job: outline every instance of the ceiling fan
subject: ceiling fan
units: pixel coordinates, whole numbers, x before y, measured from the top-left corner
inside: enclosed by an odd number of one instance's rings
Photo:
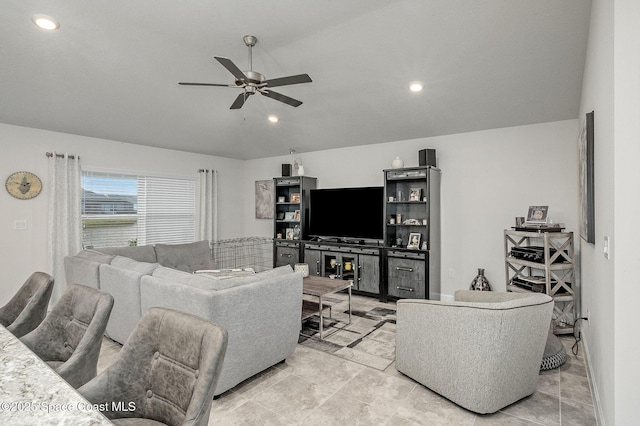
[[[291,76],[272,79],[268,79],[262,74],[252,70],[252,48],[257,42],[257,37],[250,35],[245,35],[243,38],[245,44],[249,49],[249,71],[241,71],[230,59],[222,57],[216,57],[214,58],[229,71],[236,79],[234,84],[195,83],[191,82],[178,82],[179,85],[194,86],[214,86],[240,88],[244,90],[235,100],[229,109],[241,109],[249,96],[257,92],[272,99],[285,103],[294,107],[300,106],[302,102],[271,90],[272,87],[277,87],[295,84],[313,82],[308,74],[302,74]]]

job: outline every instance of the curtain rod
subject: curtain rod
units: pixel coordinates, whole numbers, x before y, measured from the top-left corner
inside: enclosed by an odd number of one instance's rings
[[[55,154],[56,157],[60,158],[64,158],[66,156],[63,154]],[[46,152],[46,156],[49,157],[53,157],[54,155],[54,154],[50,152]],[[67,157],[71,159],[75,159],[77,157],[74,155],[68,155]],[[78,158],[79,160],[79,155]]]

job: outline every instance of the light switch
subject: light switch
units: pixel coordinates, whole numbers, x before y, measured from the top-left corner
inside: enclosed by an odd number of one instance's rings
[[[26,230],[27,228],[27,221],[25,220],[15,220],[14,223],[14,230]]]
[[[604,237],[603,250],[604,257],[607,259],[609,259],[610,253],[610,247],[609,236],[605,235]]]

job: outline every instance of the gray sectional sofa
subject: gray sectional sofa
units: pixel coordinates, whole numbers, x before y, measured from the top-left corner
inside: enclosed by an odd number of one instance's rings
[[[229,337],[227,351],[215,395],[225,392],[244,380],[289,357],[296,348],[301,324],[302,277],[288,266],[234,277],[216,277],[192,273],[198,270],[213,269],[214,264],[208,241],[178,245],[163,245],[84,250],[76,255],[65,257],[65,271],[68,285],[76,283],[94,287],[111,294],[115,301],[106,332],[109,338],[124,344],[144,313],[151,307],[164,307],[200,316],[225,328]]]

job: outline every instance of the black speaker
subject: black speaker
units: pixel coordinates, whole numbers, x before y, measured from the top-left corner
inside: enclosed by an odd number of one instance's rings
[[[291,176],[292,168],[291,164],[282,164],[282,176],[284,177],[288,176]]]
[[[431,166],[435,167],[436,165],[436,150],[434,149],[421,149],[423,150],[419,150],[419,166]]]

